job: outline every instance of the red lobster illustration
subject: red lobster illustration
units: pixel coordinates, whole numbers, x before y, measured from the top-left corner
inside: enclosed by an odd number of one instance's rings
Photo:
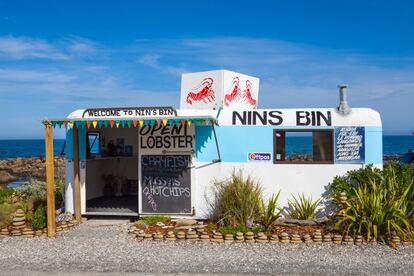
[[[246,87],[243,93],[243,97],[246,102],[255,108],[256,108],[257,100],[253,98],[252,93],[253,89],[252,88],[252,84],[250,80],[246,80]]]
[[[226,107],[230,105],[228,104],[234,100],[238,101],[241,97],[241,90],[239,87],[240,80],[239,77],[234,77],[232,82],[232,86],[233,88],[230,93],[225,95],[224,103]]]
[[[205,78],[198,86],[192,89],[192,90],[196,90],[201,88],[202,86],[202,89],[197,92],[190,91],[187,95],[187,100],[186,98],[187,103],[192,104],[193,102],[191,101],[201,101],[201,100],[205,103],[207,103],[206,99],[210,102],[215,100],[215,93],[212,89],[213,82],[214,82],[212,78]]]

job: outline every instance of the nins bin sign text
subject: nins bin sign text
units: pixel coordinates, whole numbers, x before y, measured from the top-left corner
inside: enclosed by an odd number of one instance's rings
[[[271,125],[275,126],[286,125],[293,126],[291,125],[300,126],[332,126],[332,120],[331,111],[307,110],[302,110],[290,111],[289,114],[284,114],[284,112],[279,110],[259,110],[257,111],[233,111],[232,116],[232,125]],[[290,113],[294,112],[294,114]]]

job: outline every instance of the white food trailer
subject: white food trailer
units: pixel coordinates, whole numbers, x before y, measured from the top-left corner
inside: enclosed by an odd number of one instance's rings
[[[182,75],[180,110],[170,107],[144,107],[96,108],[76,110],[65,119],[52,121],[53,126],[66,126],[66,164],[65,207],[68,212],[75,213],[75,181],[77,168],[79,173],[81,215],[118,215],[133,216],[149,214],[168,214],[174,217],[187,216],[206,218],[208,214],[208,206],[214,180],[222,180],[231,176],[232,172],[240,170],[260,182],[267,197],[281,190],[280,203],[284,206],[292,194],[303,193],[318,198],[323,194],[328,184],[336,176],[371,163],[382,168],[382,127],[379,113],[369,108],[349,108],[346,101],[345,86],[340,87],[340,104],[338,108],[257,109],[259,92],[259,79],[227,70],[216,70]],[[74,154],[80,163],[74,166]],[[298,152],[296,148],[307,149],[307,152]],[[77,140],[72,136],[77,132]]]

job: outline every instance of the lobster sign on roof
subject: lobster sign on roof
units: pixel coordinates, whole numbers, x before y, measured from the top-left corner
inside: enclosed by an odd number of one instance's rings
[[[237,109],[257,109],[259,90],[259,79],[257,78],[238,73],[225,70],[210,71],[184,74],[182,75],[181,92],[181,109],[216,109],[220,108]]]

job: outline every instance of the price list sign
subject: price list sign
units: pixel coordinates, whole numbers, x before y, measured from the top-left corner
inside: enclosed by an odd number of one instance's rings
[[[335,163],[364,163],[365,157],[365,131],[364,127],[339,127],[335,129]]]

